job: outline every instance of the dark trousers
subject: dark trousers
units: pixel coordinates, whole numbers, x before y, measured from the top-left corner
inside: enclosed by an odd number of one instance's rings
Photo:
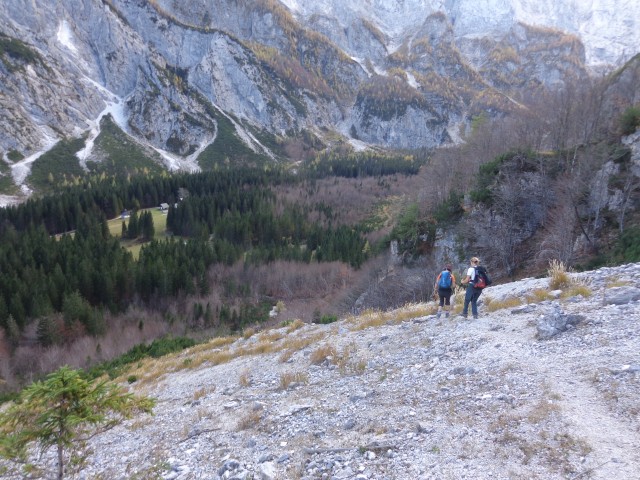
[[[477,305],[477,301],[483,290],[474,288],[472,284],[469,284],[466,291],[463,310],[462,315],[467,315],[469,303],[471,303],[472,316],[476,317],[478,316]]]
[[[439,304],[440,308],[444,305],[450,305],[450,300],[452,293],[452,289],[450,288],[438,288]]]

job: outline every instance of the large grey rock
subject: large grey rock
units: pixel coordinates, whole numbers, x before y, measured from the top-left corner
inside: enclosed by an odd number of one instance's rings
[[[581,315],[571,314],[566,314],[561,311],[559,307],[555,306],[552,312],[541,317],[537,323],[537,332],[536,337],[539,339],[548,339],[568,330],[569,328],[574,327],[582,321],[583,321],[585,317]]]
[[[604,300],[605,304],[614,305],[621,305],[640,300],[640,289],[636,287],[628,286],[623,286],[619,287],[614,287],[605,291],[605,296]]]

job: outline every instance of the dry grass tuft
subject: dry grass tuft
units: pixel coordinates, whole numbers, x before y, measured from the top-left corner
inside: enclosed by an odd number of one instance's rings
[[[463,302],[466,292],[466,287],[464,287],[460,285],[454,285],[453,288],[451,300],[452,305],[455,301],[455,303]]]
[[[136,418],[129,424],[128,428],[130,431],[134,431],[139,430],[143,428],[152,424],[153,420],[151,416],[142,416],[144,417]]]
[[[251,375],[249,370],[245,370],[240,374],[239,379],[239,383],[241,387],[246,387],[250,386],[252,382]]]
[[[229,344],[230,337],[223,339],[217,339],[204,345],[200,345],[189,350],[186,359],[184,353],[168,355],[160,359],[154,359],[154,361],[143,361],[135,372],[128,372],[128,375],[134,374],[146,384],[158,379],[161,375],[171,372],[198,368],[205,364],[214,365],[220,365],[245,356],[265,354],[281,350],[283,346],[279,346],[273,342],[262,339],[257,343],[235,349],[228,345],[224,348],[217,348],[210,346]]]
[[[204,351],[209,351],[213,349],[220,348],[231,344],[236,341],[239,337],[231,336],[226,337],[217,337],[205,343],[196,345],[187,351],[194,354]]]
[[[380,311],[368,310],[359,316],[349,317],[347,320],[348,323],[352,323],[351,330],[356,331],[363,330],[370,327],[377,327],[385,325],[400,323],[403,319],[410,318],[415,318],[415,314],[405,315],[400,308],[399,310],[384,312]]]
[[[333,363],[337,365],[341,373],[345,374],[350,366],[350,362],[352,355],[356,352],[357,348],[356,344],[352,342],[348,345],[344,346],[342,350],[338,354],[338,351],[333,357]]]
[[[336,347],[326,344],[319,347],[311,353],[310,358],[310,362],[314,365],[319,365],[327,361],[335,362],[337,356],[337,352]]]
[[[535,289],[529,294],[525,297],[526,303],[539,303],[548,300],[552,299],[548,291],[543,289]]]
[[[284,302],[281,300],[280,300],[276,302],[275,309],[276,313],[278,314],[282,313],[286,311],[286,307]]]
[[[496,300],[490,297],[486,297],[484,300],[485,307],[488,312],[491,312],[503,309],[513,308],[522,305],[522,300],[516,297],[508,297],[502,300]]]
[[[408,304],[401,308],[397,309],[393,312],[398,323],[403,321],[408,320],[419,317],[435,314],[437,311],[437,306],[433,303],[418,303],[416,304]]]
[[[611,288],[630,285],[632,284],[632,282],[628,280],[623,280],[616,276],[611,276],[613,277],[608,277],[606,280],[606,288]]]
[[[138,363],[138,367],[134,371],[128,373],[135,375],[139,380],[139,385],[142,386],[146,384],[156,383],[161,377],[168,373],[170,369],[166,366],[173,366],[173,363],[177,360],[174,358],[170,358],[166,359],[145,359]]]
[[[547,271],[549,279],[549,287],[553,290],[557,290],[562,289],[568,287],[571,283],[569,272],[567,270],[566,266],[563,262],[556,260],[551,260],[549,263],[549,267]]]
[[[231,350],[218,350],[216,351],[212,351],[196,356],[190,366],[192,368],[196,368],[206,363],[213,365],[218,365],[222,364],[227,363],[238,356],[238,350],[233,351]]]
[[[281,346],[283,352],[280,357],[279,361],[283,363],[287,361],[298,351],[310,345],[317,343],[326,337],[324,333],[319,333],[317,334],[294,338],[287,338]]]
[[[242,417],[239,420],[237,427],[238,430],[246,430],[252,428],[257,428],[262,420],[263,413],[262,410],[252,410],[246,414]]]
[[[561,298],[567,298],[577,296],[581,296],[586,298],[592,295],[592,291],[588,286],[575,284],[570,287],[562,292]]]
[[[195,401],[196,401],[202,398],[207,395],[208,392],[206,388],[203,387],[195,391],[193,396],[194,400]]]
[[[460,314],[462,314],[461,313],[463,309],[463,302],[456,302],[454,305],[452,301],[451,309],[450,311],[452,316],[454,316]]]
[[[252,337],[252,336],[256,334],[256,329],[252,327],[248,328],[247,328],[243,331],[242,335],[244,339],[248,339]]]
[[[292,357],[296,350],[288,349],[282,352],[279,358],[279,362],[281,363],[285,363],[289,361]]]
[[[223,364],[244,356],[268,353],[279,349],[273,343],[261,341],[252,345],[240,348],[232,348],[229,344],[234,342],[238,339],[234,337],[224,337],[214,339],[210,342],[198,345],[185,352],[167,355],[158,359],[146,359],[139,362],[137,370],[127,372],[127,375],[134,375],[139,378],[142,384],[148,384],[158,380],[163,375],[167,373],[198,368],[205,364],[214,365]],[[215,348],[221,345],[227,348]]]
[[[267,353],[272,350],[272,346],[264,343],[258,343],[258,344],[243,348],[218,350],[200,353],[202,354],[195,356],[189,367],[192,368],[198,368],[204,364],[215,365],[225,364],[237,358],[240,358],[244,356],[253,355],[261,353]],[[179,366],[174,370],[180,370],[185,367]]]
[[[366,359],[352,359],[354,360],[347,359],[347,361],[337,363],[340,371],[343,375],[362,375],[366,371],[367,363]]]
[[[298,319],[295,319],[294,321],[290,323],[287,327],[287,333],[291,333],[305,326],[305,324],[302,320]]]
[[[270,330],[263,332],[260,336],[260,341],[263,342],[272,343],[276,342],[280,340],[286,336],[286,334],[280,331],[274,330]]]
[[[309,375],[305,372],[287,372],[280,375],[280,390],[287,390],[291,386],[295,384],[307,384],[309,380]]]
[[[549,287],[554,290],[562,289],[563,291],[561,297],[564,298],[580,295],[587,297],[591,295],[590,281],[590,277],[571,277],[570,273],[562,262],[552,260],[550,262],[548,271],[549,277]]]
[[[553,413],[559,411],[560,409],[559,405],[551,400],[545,399],[541,399],[537,404],[533,406],[532,410],[527,414],[527,419],[530,423],[534,424],[538,424],[550,418]]]
[[[357,346],[354,341],[343,347],[336,355],[332,357],[332,361],[338,368],[341,374],[346,375],[358,375],[363,374],[366,369],[367,363],[365,359],[356,357],[357,350]]]
[[[253,346],[244,350],[242,353],[244,355],[255,355],[273,352],[281,349],[275,342],[269,341],[262,341]]]

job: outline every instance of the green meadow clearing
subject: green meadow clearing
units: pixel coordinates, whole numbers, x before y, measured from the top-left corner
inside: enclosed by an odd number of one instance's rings
[[[140,210],[138,212],[138,217],[143,212],[150,211],[152,215],[154,228],[155,232],[154,239],[163,239],[168,237],[166,230],[167,212],[160,211],[157,207]],[[112,236],[120,238],[122,233],[122,226],[123,220],[128,227],[128,218],[124,220],[119,216],[116,218],[112,219],[107,222],[110,233]],[[141,248],[144,244],[140,239],[136,240],[130,240],[126,239],[121,241],[121,245],[128,250],[132,252],[133,256],[137,259]]]

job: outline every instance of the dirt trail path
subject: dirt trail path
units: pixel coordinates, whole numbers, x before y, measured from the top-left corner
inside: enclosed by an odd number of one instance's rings
[[[564,369],[559,373],[548,376],[551,389],[560,396],[559,400],[561,411],[574,437],[586,441],[592,450],[585,465],[585,471],[581,478],[599,479],[636,480],[640,479],[640,448],[636,424],[617,417],[606,404],[602,397],[602,393],[589,384],[589,380],[573,375],[570,369]]]
[[[613,480],[640,480],[640,437],[637,420],[626,420],[615,413],[607,404],[607,399],[594,385],[586,372],[596,372],[598,368],[609,363],[611,359],[605,350],[593,349],[576,350],[566,349],[572,353],[564,356],[562,346],[555,345],[547,351],[535,343],[535,315],[509,316],[502,313],[469,324],[470,330],[484,339],[483,346],[476,354],[476,360],[482,362],[497,361],[519,364],[525,371],[521,372],[539,385],[545,385],[553,399],[559,404],[559,412],[567,426],[567,433],[577,441],[585,442],[592,451],[586,456],[582,471],[567,479]]]

